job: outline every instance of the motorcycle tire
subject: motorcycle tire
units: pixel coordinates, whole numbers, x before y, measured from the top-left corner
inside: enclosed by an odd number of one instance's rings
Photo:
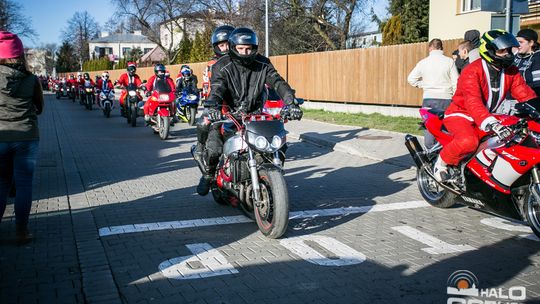
[[[525,202],[524,211],[527,222],[529,226],[535,235],[540,238],[540,202],[535,199],[534,195],[531,195],[530,191],[528,191],[525,198]]]
[[[162,140],[166,140],[169,136],[170,122],[169,117],[166,117],[160,116],[157,118],[161,120],[160,125],[159,131],[159,135]]]
[[[288,193],[286,183],[282,173],[279,169],[266,167],[258,170],[262,203],[261,201],[259,205],[254,207],[255,220],[259,229],[266,237],[274,239],[281,237],[286,231],[288,225],[289,215],[289,208]]]
[[[106,104],[105,107],[104,113],[106,117],[106,118],[110,118],[111,111],[111,107],[110,104]]]
[[[436,181],[435,181],[426,173],[425,168],[417,170],[417,182],[418,188],[423,198],[431,205],[438,208],[449,208],[454,206],[456,202],[457,195],[437,185]]]
[[[194,126],[195,124],[196,116],[197,112],[197,108],[195,107],[190,107],[186,114],[190,116],[188,118],[189,124],[189,126]]]
[[[136,127],[137,117],[137,109],[133,104],[131,107],[131,110],[128,116],[131,115],[131,125],[132,127]]]

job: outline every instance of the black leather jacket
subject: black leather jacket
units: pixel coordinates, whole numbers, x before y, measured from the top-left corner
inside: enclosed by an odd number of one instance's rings
[[[224,100],[233,102],[229,105],[232,111],[238,110],[240,108],[248,113],[261,109],[263,105],[263,94],[265,91],[265,84],[268,84],[276,90],[286,104],[293,104],[295,92],[279,74],[275,69],[268,58],[258,54],[253,62],[249,65],[245,66],[233,59],[228,55],[221,57],[212,68],[211,92],[209,100],[223,104]]]

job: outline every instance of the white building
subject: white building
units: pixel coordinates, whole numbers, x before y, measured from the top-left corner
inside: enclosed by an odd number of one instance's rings
[[[126,54],[135,48],[140,48],[143,54],[148,52],[157,46],[157,44],[150,41],[147,37],[142,35],[141,31],[136,31],[133,33],[111,34],[110,36],[108,32],[102,32],[100,37],[89,41],[90,59],[96,59],[107,56],[112,60],[118,60],[126,57]]]
[[[213,24],[217,26],[226,24],[224,18],[218,17],[215,13],[207,11],[196,12],[182,15],[174,19],[171,19],[160,23],[160,38],[163,46],[167,47],[171,46],[171,49],[176,49],[184,37],[184,32],[188,35],[189,39],[194,39],[196,32],[203,33],[206,25]]]
[[[376,31],[372,31],[374,32],[369,32],[350,35],[346,42],[346,49],[357,48],[364,48],[375,47],[379,46],[382,42],[382,33]]]

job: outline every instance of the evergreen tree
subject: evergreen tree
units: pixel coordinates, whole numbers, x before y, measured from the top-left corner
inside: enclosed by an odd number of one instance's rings
[[[206,61],[211,57],[212,51],[210,47],[210,41],[211,33],[207,33],[207,30],[202,34],[196,32],[192,48],[190,54],[189,62],[193,63],[198,62]]]
[[[193,46],[191,41],[188,36],[184,36],[179,46],[178,53],[176,57],[174,62],[175,64],[186,63],[189,61],[190,57],[191,50]]]
[[[76,58],[74,49],[69,42],[65,41],[62,44],[62,45],[56,54],[57,59],[56,62],[56,72],[60,73],[76,71],[79,70],[79,64]]]
[[[380,23],[380,28],[383,34],[383,45],[388,45],[404,43],[409,43],[427,41],[429,26],[429,1],[421,0],[390,0],[389,7],[388,9],[391,16],[389,20]]]

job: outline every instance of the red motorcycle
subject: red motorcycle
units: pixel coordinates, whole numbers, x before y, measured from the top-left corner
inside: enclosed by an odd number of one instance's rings
[[[459,166],[449,168],[450,179],[441,183],[436,181],[433,175],[433,166],[443,146],[447,145],[452,140],[452,135],[445,131],[443,124],[444,113],[424,108],[420,110],[424,125],[434,136],[438,143],[430,149],[424,149],[416,137],[407,134],[405,138],[405,144],[411,155],[417,167],[417,182],[420,193],[429,204],[441,208],[449,208],[458,203],[503,217],[526,221],[536,235],[540,237],[540,126],[538,122],[540,115],[533,107],[526,104],[517,104],[519,116],[496,115],[502,124],[512,129],[512,136],[504,140],[500,140],[495,134],[478,131],[482,139],[476,152],[464,159]]]
[[[175,92],[170,87],[166,80],[157,80],[151,95],[146,102],[145,107],[149,107],[148,112],[151,116],[150,125],[154,130],[154,132],[159,134],[160,138],[163,140],[167,139],[169,135],[169,131],[174,112]]]

